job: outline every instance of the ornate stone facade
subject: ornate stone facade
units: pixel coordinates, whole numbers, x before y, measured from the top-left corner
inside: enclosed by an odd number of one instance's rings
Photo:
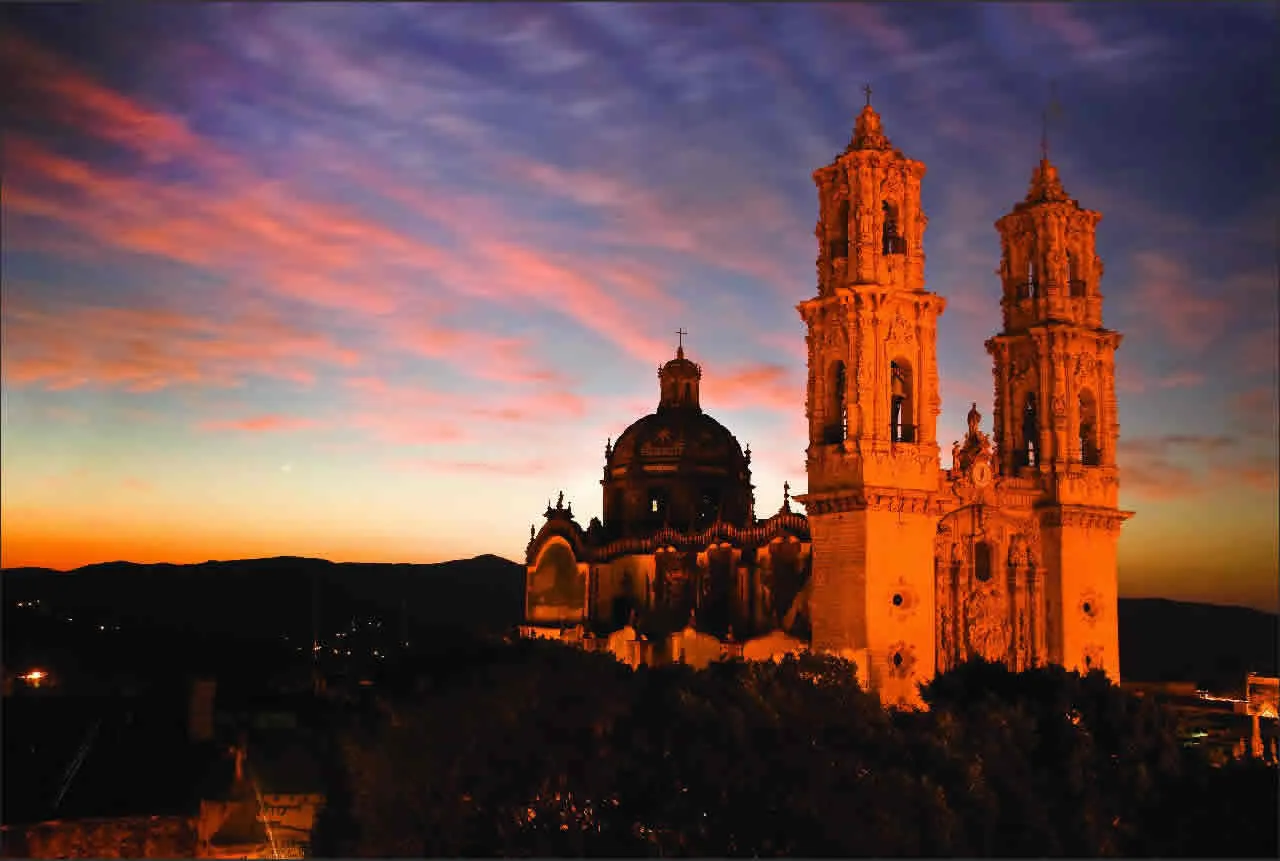
[[[985,434],[977,404],[971,405],[965,439],[951,445],[951,467],[943,470],[935,423],[941,408],[937,363],[937,325],[946,301],[925,289],[921,184],[926,168],[893,147],[868,99],[847,149],[812,175],[819,193],[817,295],[796,306],[807,327],[807,495],[807,518],[784,508],[768,520],[754,518],[748,452],[698,405],[701,369],[679,353],[660,370],[660,409],[633,424],[606,453],[604,519],[583,530],[561,502],[547,508],[545,524],[528,545],[527,633],[542,635],[576,626],[575,638],[606,630],[629,634],[606,647],[632,662],[711,653],[708,632],[721,643],[723,656],[774,654],[796,634],[813,648],[856,660],[860,678],[889,704],[919,705],[918,684],[975,655],[1020,669],[1049,662],[1084,671],[1099,668],[1118,681],[1116,544],[1128,512],[1118,510],[1116,352],[1122,337],[1102,326],[1101,263],[1094,252],[1098,215],[1069,198],[1047,157],[1036,167],[1027,197],[996,223],[1001,245],[1002,331],[987,341],[995,375],[994,433]],[[739,650],[743,636],[758,639]]]
[[[946,301],[925,289],[920,181],[926,170],[891,145],[871,104],[859,115],[851,144],[829,165],[813,173],[820,200],[817,296],[797,306],[808,329],[808,494],[804,496],[813,537],[812,646],[857,660],[861,677],[889,703],[919,703],[917,684],[975,655],[1021,668],[1052,661],[1079,670],[1102,669],[1118,680],[1116,539],[1126,517],[1117,507],[1115,355],[1121,336],[1102,327],[1101,262],[1095,255],[1094,232],[1100,217],[1069,198],[1047,159],[1036,168],[1028,196],[1000,221],[1003,330],[988,342],[995,379],[994,440],[982,431],[976,403],[969,412],[967,437],[951,446],[951,469],[942,470],[935,426],[940,404],[936,357],[937,322]]]
[[[526,634],[589,642],[631,663],[677,660],[704,664],[709,654],[728,657],[744,647],[746,639],[761,638],[765,653],[775,654],[784,634],[808,637],[807,589],[811,556],[807,518],[791,510],[788,486],[781,509],[770,518],[755,518],[749,449],[744,451],[729,431],[701,410],[699,391],[702,369],[686,358],[681,344],[675,358],[659,369],[660,395],[658,410],[632,423],[606,451],[602,483],[604,517],[582,528],[561,495],[554,506],[548,503],[543,528],[532,531],[527,551]]]

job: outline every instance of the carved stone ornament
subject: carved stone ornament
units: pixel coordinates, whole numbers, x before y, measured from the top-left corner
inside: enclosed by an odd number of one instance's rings
[[[1097,363],[1096,359],[1092,353],[1088,352],[1083,352],[1077,357],[1076,366],[1076,374],[1078,377],[1085,378],[1092,375]]]
[[[890,326],[887,338],[888,341],[909,342],[914,341],[914,332],[911,323],[899,312],[894,318]]]
[[[1015,359],[1011,367],[1011,379],[1015,384],[1019,383],[1026,378],[1030,371],[1033,363],[1029,358],[1023,358]]]
[[[1026,536],[1022,534],[1017,534],[1011,539],[1009,553],[1009,564],[1018,567],[1027,567],[1033,565],[1033,558],[1030,544]]]
[[[1004,659],[1007,653],[1011,633],[1007,621],[1004,617],[1004,602],[1001,595],[994,589],[977,589],[972,592],[966,602],[966,616],[968,623],[968,641],[974,652],[989,661],[999,661]]]
[[[896,170],[889,170],[886,174],[881,186],[883,197],[888,200],[895,201],[899,199],[902,194],[903,184],[900,176]]]

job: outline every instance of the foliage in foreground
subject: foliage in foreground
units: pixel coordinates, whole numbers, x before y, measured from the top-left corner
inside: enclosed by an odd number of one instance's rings
[[[999,665],[974,662],[939,677],[924,689],[927,712],[887,712],[856,684],[851,663],[811,655],[777,664],[730,663],[695,672],[680,666],[634,672],[611,659],[552,644],[525,642],[472,656],[427,691],[403,698],[370,726],[348,731],[342,739],[352,829],[329,851],[367,856],[796,855],[818,856],[975,855],[1059,856],[1176,855],[1276,855],[1277,770],[1245,765],[1216,769],[1178,745],[1172,719],[1151,703],[1125,694],[1097,673],[1082,677],[1053,667],[1012,674]]]

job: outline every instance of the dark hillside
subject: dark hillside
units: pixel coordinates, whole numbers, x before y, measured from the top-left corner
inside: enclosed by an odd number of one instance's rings
[[[289,557],[204,563],[193,565],[106,563],[65,572],[28,568],[3,571],[5,653],[19,659],[36,620],[77,618],[80,623],[154,632],[173,632],[211,643],[311,642],[313,595],[318,601],[321,636],[346,628],[354,617],[379,617],[387,629],[505,632],[518,623],[522,614],[523,566],[490,554],[437,564],[332,563],[325,560]],[[1217,688],[1239,687],[1248,670],[1274,676],[1277,670],[1277,616],[1250,609],[1143,598],[1120,600],[1119,615],[1123,678],[1134,681],[1193,680]],[[41,600],[39,612],[15,609],[17,601]]]

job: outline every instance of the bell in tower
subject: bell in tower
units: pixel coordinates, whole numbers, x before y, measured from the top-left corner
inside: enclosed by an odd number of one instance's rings
[[[820,293],[827,296],[835,286],[872,283],[891,284],[906,289],[923,288],[923,232],[927,221],[919,206],[920,181],[926,171],[923,164],[905,158],[891,143],[883,131],[880,118],[870,103],[870,90],[867,86],[867,103],[856,120],[853,136],[844,152],[831,164],[813,173],[820,195],[820,215],[816,233],[819,240],[818,268]]]

